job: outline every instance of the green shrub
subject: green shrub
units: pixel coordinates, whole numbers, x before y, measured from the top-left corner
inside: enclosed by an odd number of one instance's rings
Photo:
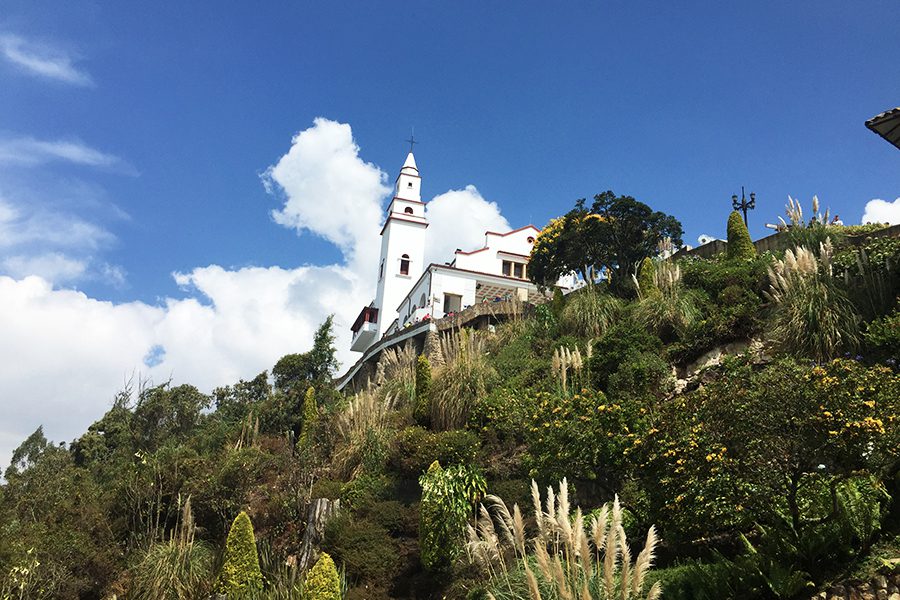
[[[461,555],[464,543],[466,525],[474,504],[480,500],[485,491],[486,485],[484,478],[471,466],[456,465],[443,470],[436,460],[419,479],[422,490],[419,531],[421,560],[424,567],[431,572],[444,572],[450,569],[457,558]]]
[[[326,529],[322,549],[334,557],[344,568],[348,580],[354,584],[367,583],[381,584],[391,579],[398,570],[399,561],[396,545],[385,528],[366,518],[345,513],[329,520]]]
[[[340,498],[342,488],[344,484],[343,482],[331,479],[319,479],[312,485],[311,498],[325,498],[333,500]]]
[[[629,465],[629,455],[643,427],[639,405],[631,402],[623,403],[612,402],[603,393],[590,390],[568,397],[547,393],[537,393],[527,440],[529,475],[549,480],[568,476],[580,481],[595,481],[608,490],[619,489]]]
[[[732,211],[728,218],[727,227],[727,255],[729,259],[736,260],[746,260],[751,259],[757,254],[756,249],[752,242],[748,229],[741,216],[737,211]]]
[[[413,519],[414,513],[409,507],[396,500],[387,500],[373,503],[366,512],[366,516],[378,525],[382,527],[393,536],[415,536],[417,529],[417,524],[415,519]]]
[[[594,345],[593,354],[588,363],[594,385],[599,389],[607,389],[610,376],[617,371],[619,367],[626,358],[636,353],[649,352],[660,353],[662,346],[661,340],[632,319],[623,319],[610,328],[604,336]]]
[[[252,524],[249,517],[245,512],[241,511],[233,522],[228,534],[225,551],[223,564],[216,587],[217,591],[227,594],[239,594],[261,589],[263,582],[262,574],[260,569],[255,538]]]
[[[341,600],[342,597],[341,592],[340,579],[334,562],[328,554],[323,552],[306,576],[305,583],[306,598],[309,600]]]
[[[660,399],[672,392],[674,383],[671,366],[655,352],[645,352],[632,352],[627,355],[618,368],[609,378],[608,389],[609,398],[614,401],[651,398]]]
[[[622,301],[611,294],[603,291],[597,286],[590,285],[569,295],[565,306],[561,314],[561,323],[564,331],[582,338],[593,338],[603,335],[619,316],[622,310]]]
[[[682,280],[685,286],[705,291],[713,302],[718,302],[720,293],[727,288],[733,286],[761,295],[763,291],[767,286],[767,270],[772,258],[770,254],[758,255],[751,259],[741,260],[729,260],[726,254],[720,254],[710,259],[694,258],[683,259],[679,262],[682,272]]]
[[[656,268],[653,261],[650,257],[645,257],[640,264],[636,278],[639,296],[652,296],[658,289],[656,285],[654,276]]]
[[[444,432],[431,432],[420,427],[409,427],[399,432],[393,443],[389,459],[390,466],[402,476],[410,478],[419,477],[435,460],[447,465],[474,463],[480,444],[478,436],[473,432],[466,430],[456,430]]]
[[[874,320],[867,325],[864,337],[867,357],[874,362],[888,362],[892,367],[897,368],[900,357],[900,309],[895,309],[893,314]]]

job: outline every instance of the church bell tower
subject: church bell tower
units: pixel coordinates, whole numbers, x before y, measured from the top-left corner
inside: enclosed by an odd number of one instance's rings
[[[424,271],[425,232],[428,225],[425,215],[425,203],[421,201],[421,180],[414,156],[410,150],[396,180],[393,195],[381,233],[382,242],[377,283],[377,292],[374,306],[378,311],[378,316],[376,340],[385,334],[398,317],[398,306]]]

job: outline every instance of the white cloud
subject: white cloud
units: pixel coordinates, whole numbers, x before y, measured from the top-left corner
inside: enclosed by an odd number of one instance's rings
[[[349,125],[317,118],[312,127],[296,135],[290,149],[263,177],[268,189],[283,201],[274,215],[277,223],[301,231],[307,230],[334,243],[345,256],[339,264],[292,268],[258,267],[230,270],[213,264],[173,275],[185,296],[165,299],[157,306],[139,302],[116,304],[95,299],[77,291],[56,288],[48,281],[28,273],[41,270],[57,279],[75,274],[76,266],[67,262],[67,254],[44,256],[45,264],[20,260],[14,278],[0,275],[0,408],[7,417],[0,422],[0,465],[5,466],[14,447],[41,423],[48,437],[58,441],[70,441],[101,416],[124,381],[137,372],[158,382],[192,383],[205,392],[271,368],[282,355],[310,348],[314,331],[327,315],[334,313],[337,353],[345,368],[360,356],[349,352],[349,327],[362,305],[374,296],[376,263],[384,203],[390,191],[381,169],[361,159]],[[510,228],[496,204],[484,200],[474,186],[437,195],[428,205],[430,257],[444,262],[456,247],[477,248],[484,242],[484,230],[506,231]],[[26,212],[21,206],[0,201],[0,247],[27,240],[57,241],[48,223],[60,226],[64,218]],[[103,244],[104,235],[96,233],[83,235],[84,244]]]
[[[117,168],[135,175],[134,169],[128,165],[118,157],[93,148],[76,139],[68,140],[40,140],[30,137],[0,139],[0,165],[35,166],[44,164],[52,161],[62,161],[84,166],[104,168]]]
[[[900,224],[900,196],[892,202],[880,199],[875,199],[871,200],[866,204],[862,218],[860,223],[889,223],[893,225]]]
[[[451,190],[435,197],[426,205],[426,215],[430,224],[428,231],[428,246],[426,252],[426,264],[433,262],[442,263],[452,260],[454,252],[457,248],[468,251],[484,247],[486,230],[503,233],[511,229],[509,223],[501,214],[497,204],[484,199],[474,185],[469,185],[461,190]]]
[[[382,206],[390,191],[387,181],[387,175],[376,166],[361,159],[349,125],[317,117],[312,127],[297,134],[289,151],[262,176],[268,190],[283,192],[284,202],[282,208],[272,211],[273,219],[281,225],[301,231],[308,230],[335,244],[349,262],[363,261],[369,272],[374,272],[376,257],[371,256],[378,246],[378,224],[382,219]]]
[[[73,58],[59,49],[49,45],[30,40],[11,34],[1,34],[0,39],[0,54],[4,59],[30,74],[70,84],[82,86],[94,86],[93,81],[89,74],[75,66]]]
[[[23,278],[30,275],[36,275],[44,279],[58,284],[71,282],[78,279],[84,274],[87,267],[84,261],[74,259],[57,252],[51,252],[37,255],[16,255],[3,258],[0,262],[0,271],[5,272],[15,278]]]

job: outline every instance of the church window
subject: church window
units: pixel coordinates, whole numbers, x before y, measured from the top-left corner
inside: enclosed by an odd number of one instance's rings
[[[409,273],[410,260],[408,254],[403,254],[400,261],[400,275],[408,275]]]
[[[420,306],[424,308],[426,305],[426,296],[424,293],[421,295],[420,302]]]
[[[529,244],[533,244],[535,242],[535,238],[533,237],[529,237],[528,236],[527,241]]]
[[[411,207],[407,207],[404,209],[404,213],[407,214],[413,214],[414,211],[413,210]]]
[[[379,279],[380,281],[383,277],[384,273],[384,260],[383,258],[380,265],[379,274]]]
[[[413,187],[413,183],[411,182],[408,183],[408,188],[412,188]]]

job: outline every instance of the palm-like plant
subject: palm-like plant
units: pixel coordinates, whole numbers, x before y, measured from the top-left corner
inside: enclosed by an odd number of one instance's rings
[[[480,508],[480,518],[475,527],[468,527],[468,549],[470,558],[487,569],[492,589],[488,596],[493,599],[579,600],[655,600],[661,596],[661,584],[656,582],[645,591],[647,574],[651,567],[657,542],[655,528],[650,528],[643,548],[634,560],[622,524],[622,510],[617,496],[611,506],[607,504],[586,525],[580,507],[571,515],[566,478],[556,492],[549,486],[544,504],[537,485],[532,481],[532,495],[537,534],[526,543],[524,521],[518,506],[514,505],[511,515],[502,499],[489,495]]]

